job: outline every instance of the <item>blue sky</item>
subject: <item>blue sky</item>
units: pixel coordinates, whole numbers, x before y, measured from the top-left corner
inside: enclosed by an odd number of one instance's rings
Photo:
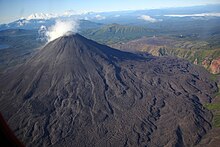
[[[26,17],[33,13],[56,13],[60,14],[67,10],[82,11],[108,11],[127,10],[148,9],[157,8],[174,7],[193,6],[198,5],[213,4],[220,3],[220,0],[111,0],[107,1],[103,0],[34,0],[36,1],[30,0],[0,0],[0,23],[4,23],[12,21],[18,19],[22,17]]]

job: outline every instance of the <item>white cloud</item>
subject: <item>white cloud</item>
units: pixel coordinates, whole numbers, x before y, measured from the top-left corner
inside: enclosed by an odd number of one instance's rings
[[[102,20],[107,18],[104,16],[102,16],[98,14],[97,16],[96,14],[95,18],[98,20]]]
[[[65,35],[73,34],[77,32],[79,25],[77,20],[57,20],[55,24],[52,26],[48,28],[44,27],[46,26],[41,26],[41,27],[38,32],[40,36],[41,40],[45,40],[44,39],[48,41],[48,42]]]
[[[156,22],[160,21],[147,15],[142,15],[137,18],[140,19],[153,23]]]
[[[170,15],[165,15],[163,16],[174,17],[220,17],[220,13],[202,13],[198,14],[182,14],[178,15],[174,14]]]

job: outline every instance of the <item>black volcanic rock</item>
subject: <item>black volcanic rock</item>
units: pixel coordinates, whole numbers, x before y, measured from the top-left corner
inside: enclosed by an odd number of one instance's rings
[[[3,75],[0,80],[0,111],[16,135],[28,146],[120,146],[191,146],[197,144],[201,138],[211,127],[210,123],[212,116],[210,112],[204,108],[202,104],[211,100],[210,95],[218,89],[215,85],[207,79],[208,73],[202,69],[191,64],[186,61],[168,57],[158,58],[149,55],[145,57],[135,54],[119,51],[87,39],[77,34],[59,38],[49,43],[34,56],[24,64],[19,67],[10,70]]]

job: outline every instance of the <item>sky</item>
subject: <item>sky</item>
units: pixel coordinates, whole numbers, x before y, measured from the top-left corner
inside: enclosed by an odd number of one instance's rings
[[[159,8],[176,7],[193,6],[211,4],[220,4],[220,0],[108,0],[110,1],[102,0],[34,0],[0,0],[0,23],[6,23],[11,21],[16,20],[22,17],[26,17],[34,13],[52,13],[61,14],[68,10],[72,10],[78,12],[99,12],[114,11],[129,10],[150,9]]]

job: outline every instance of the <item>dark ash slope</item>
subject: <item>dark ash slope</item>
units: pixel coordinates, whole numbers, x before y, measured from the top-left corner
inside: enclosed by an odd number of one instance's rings
[[[211,100],[210,95],[217,89],[214,83],[209,82],[207,78],[208,73],[202,69],[196,67],[185,61],[172,58],[141,57],[135,54],[119,51],[97,43],[76,34],[76,35],[61,37],[50,43],[41,50],[32,58],[23,65],[4,74],[0,80],[0,111],[4,116],[15,133],[27,146],[135,146],[191,146],[198,143],[200,139],[211,127],[210,123],[212,115],[201,104]]]

